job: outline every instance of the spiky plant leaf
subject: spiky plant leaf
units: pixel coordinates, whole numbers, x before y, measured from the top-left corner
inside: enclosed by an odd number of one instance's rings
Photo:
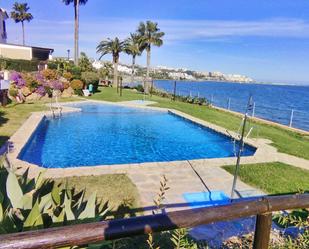
[[[40,209],[40,212],[45,213],[47,209],[49,209],[52,205],[53,202],[51,193],[49,193],[47,194],[42,197],[41,198],[39,205]]]
[[[23,208],[23,209],[27,210],[32,209],[33,201],[33,195],[30,193],[25,194],[22,198]]]
[[[68,193],[65,193],[64,202],[64,207],[66,218],[67,220],[72,221],[70,220],[75,220],[75,217],[73,212],[72,211],[71,207],[72,199],[69,198],[67,194]]]
[[[65,216],[64,208],[58,216],[53,215],[55,216],[52,217],[52,220],[54,224],[55,225],[59,224],[63,224]]]
[[[61,199],[61,195],[60,197],[61,192],[61,188],[60,190],[59,186],[54,186],[51,193],[53,201],[54,201],[56,205],[60,205]]]
[[[4,210],[2,222],[0,224],[0,234],[13,233],[18,231],[18,230],[14,222],[11,214],[10,214],[7,209],[5,212]]]
[[[0,191],[0,203],[3,203],[4,197],[4,196]]]
[[[44,225],[43,224],[43,220],[42,216],[40,212],[38,200],[37,200],[35,204],[29,214],[24,223],[24,227],[27,228],[35,227]]]
[[[79,215],[79,219],[93,218],[95,217],[96,203],[96,190],[89,198],[87,202],[86,206],[83,212]]]
[[[0,223],[2,223],[3,219],[4,216],[3,211],[2,203],[0,201]]]
[[[21,208],[23,207],[22,196],[23,198],[23,193],[16,176],[12,171],[9,171],[9,172],[6,184],[7,194],[14,209],[15,208]]]
[[[41,171],[35,179],[35,189],[39,189],[42,185],[44,182],[44,177],[45,171]]]

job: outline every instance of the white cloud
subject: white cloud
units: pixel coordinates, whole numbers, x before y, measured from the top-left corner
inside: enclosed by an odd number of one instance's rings
[[[166,45],[172,44],[184,41],[211,41],[228,42],[231,38],[246,37],[269,37],[292,38],[309,38],[309,22],[299,19],[277,19],[250,21],[210,20],[170,20],[162,19],[157,21],[162,31],[166,32],[165,41]],[[73,20],[68,20],[56,21],[35,19],[30,23],[26,25],[26,37],[30,44],[45,46],[51,46],[48,44],[58,44],[56,47],[66,51],[66,47],[72,46],[74,26]],[[94,49],[98,42],[107,37],[116,37],[125,38],[130,32],[134,32],[140,20],[135,19],[115,18],[103,19],[97,20],[81,20],[80,27],[80,39],[81,45]],[[8,27],[9,35],[9,41],[14,42],[21,41],[21,30],[20,25],[11,22]]]

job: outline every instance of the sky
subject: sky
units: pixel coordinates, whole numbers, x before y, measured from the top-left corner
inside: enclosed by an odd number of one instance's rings
[[[165,32],[164,43],[162,47],[153,49],[152,56],[152,66],[162,65],[177,68],[185,68],[202,71],[220,71],[226,73],[247,75],[258,81],[298,84],[309,84],[309,0],[303,0],[155,0],[88,0],[88,3],[80,8],[80,51],[85,52],[91,57],[97,60],[96,47],[102,39],[118,37],[124,40],[130,33],[135,31],[140,21],[151,20],[157,22],[161,31]],[[66,56],[69,48],[73,53],[74,45],[74,8],[63,4],[61,0],[27,0],[34,18],[31,22],[25,24],[27,45],[55,48],[54,56]],[[20,44],[22,40],[21,24],[17,24],[12,20],[7,20],[8,42]],[[10,11],[15,0],[0,0],[0,7]],[[130,63],[132,58],[122,53],[120,61],[124,63]],[[144,54],[136,60],[138,64],[145,65],[146,59]],[[107,55],[106,60],[111,59]]]

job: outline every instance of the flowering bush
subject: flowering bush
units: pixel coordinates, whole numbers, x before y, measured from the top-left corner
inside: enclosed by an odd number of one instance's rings
[[[26,81],[23,79],[21,74],[15,71],[13,71],[10,76],[10,79],[13,84],[18,88],[20,89],[21,88],[25,86],[26,86]]]
[[[55,90],[59,90],[62,91],[64,88],[62,82],[58,80],[53,80],[49,82],[50,89],[51,88]]]
[[[82,95],[82,91],[84,84],[81,80],[78,80],[76,79],[71,81],[71,86],[75,93],[75,94]]]
[[[46,80],[56,80],[58,78],[57,71],[55,70],[50,69],[46,69],[41,72],[43,76]]]
[[[38,86],[37,90],[36,88],[36,93],[43,97],[44,96],[46,95],[47,91],[44,86]]]
[[[73,77],[73,75],[69,72],[64,72],[62,76],[67,80],[70,81]]]
[[[57,71],[47,69],[47,70],[42,71],[35,74],[27,73],[22,74],[14,71],[10,74],[11,85],[11,89],[10,95],[13,97],[17,97],[16,90],[21,89],[22,94],[26,97],[32,94],[32,93],[36,93],[40,95],[40,96],[44,96],[48,93],[48,96],[52,96],[53,90],[64,91],[64,84],[58,78]]]

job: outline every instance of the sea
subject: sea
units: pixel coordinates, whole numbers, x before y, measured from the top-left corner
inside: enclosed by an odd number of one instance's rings
[[[252,96],[252,101],[254,104],[254,110],[250,110],[250,115],[282,124],[309,131],[309,85],[304,86],[300,85],[257,84],[255,83],[240,83],[209,81],[198,82],[184,81],[176,81],[176,94],[178,95],[196,97],[204,97],[214,105],[220,107],[243,113],[245,113],[250,96]],[[172,93],[174,92],[174,81],[166,80],[156,80],[153,85],[159,89]]]

